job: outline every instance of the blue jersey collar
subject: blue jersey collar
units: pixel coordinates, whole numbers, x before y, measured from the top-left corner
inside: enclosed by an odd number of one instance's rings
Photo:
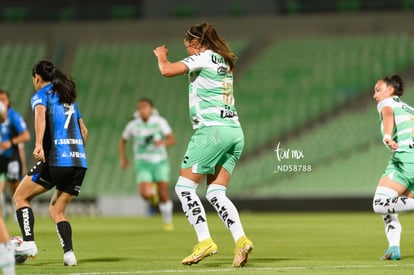
[[[53,83],[50,83],[44,86],[40,89],[36,92],[46,92],[52,89],[53,85]]]

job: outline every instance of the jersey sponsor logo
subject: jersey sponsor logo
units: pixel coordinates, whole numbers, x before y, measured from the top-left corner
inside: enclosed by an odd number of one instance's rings
[[[67,152],[63,152],[61,156],[61,157],[66,158],[70,157],[71,158],[81,158],[86,159],[86,154],[81,152],[73,151],[72,151],[68,153]]]
[[[211,61],[215,64],[226,64],[226,62],[224,58],[220,56],[212,54],[214,55],[210,56],[212,57],[212,60]]]
[[[72,144],[83,144],[83,140],[81,139],[55,139],[54,142],[55,145],[59,145]]]
[[[237,112],[232,110],[231,110],[229,106],[225,106],[225,109],[224,110],[220,110],[220,117],[223,118],[232,118],[237,116]]]

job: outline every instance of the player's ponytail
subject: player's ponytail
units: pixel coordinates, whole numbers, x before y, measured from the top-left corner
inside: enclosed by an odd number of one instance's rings
[[[53,83],[53,91],[57,92],[59,96],[60,103],[64,103],[71,104],[75,101],[77,95],[76,86],[73,80],[61,71],[55,67],[53,63],[49,61],[45,60],[41,60],[35,64],[32,70],[32,76],[36,76],[34,75],[37,74],[45,81],[49,81]]]
[[[231,72],[235,68],[236,57],[228,45],[223,38],[219,36],[213,25],[209,23],[203,23],[198,25],[194,25],[188,29],[184,37],[185,40],[190,41],[196,39],[199,41],[200,45],[205,47],[221,55],[229,65]]]
[[[394,95],[401,96],[403,95],[404,89],[404,83],[401,77],[401,76],[397,75],[387,76],[382,79],[387,85],[391,85],[394,89]]]

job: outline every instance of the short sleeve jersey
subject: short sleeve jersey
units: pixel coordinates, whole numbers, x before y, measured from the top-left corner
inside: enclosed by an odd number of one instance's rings
[[[139,117],[132,120],[127,124],[122,134],[122,138],[126,140],[132,140],[133,144],[134,160],[144,160],[148,162],[155,163],[168,159],[167,151],[165,146],[156,146],[154,142],[162,140],[164,137],[172,132],[171,128],[167,121],[162,117],[158,115],[151,115],[147,121],[144,121]]]
[[[19,113],[16,112],[13,108],[9,107],[7,112],[7,116],[5,121],[0,124],[0,142],[10,141],[13,138],[19,135],[28,129],[25,122]],[[19,157],[17,144],[5,150],[0,151],[0,155],[12,159],[18,159]]]
[[[78,120],[82,117],[75,101],[73,104],[59,103],[59,95],[53,91],[53,84],[48,84],[34,94],[31,100],[32,111],[34,111],[36,106],[41,105],[46,107],[46,127],[43,142],[43,147],[46,160],[49,166],[66,167],[80,167],[87,168],[87,162],[83,140]]]
[[[180,61],[188,67],[189,89],[189,108],[190,116],[194,130],[203,125],[206,126],[221,126],[240,127],[237,111],[236,112],[233,85],[233,75],[229,68],[229,66],[222,56],[210,50],[207,50],[201,53],[192,55]]]
[[[394,96],[385,99],[379,102],[377,106],[377,109],[380,115],[381,123],[381,131],[383,135],[383,127],[381,111],[385,106],[391,107],[394,115],[394,129],[392,135],[392,139],[399,145],[396,151],[401,152],[414,152],[414,108],[402,101],[400,99],[398,96]]]

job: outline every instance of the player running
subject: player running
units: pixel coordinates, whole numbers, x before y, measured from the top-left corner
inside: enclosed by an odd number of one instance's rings
[[[394,75],[385,77],[377,81],[374,91],[374,98],[378,103],[377,108],[380,115],[381,123],[381,129],[383,136],[383,142],[391,152],[392,154],[384,173],[378,184],[373,201],[373,209],[375,213],[382,214],[385,225],[385,232],[389,245],[382,259],[385,260],[398,260],[401,258],[400,249],[400,238],[402,228],[398,218],[398,213],[414,210],[414,200],[413,198],[414,188],[414,109],[400,99],[404,91],[404,85],[400,75]]]
[[[24,178],[15,192],[14,199],[17,209],[16,213],[24,242],[16,250],[16,254],[23,254],[34,258],[38,252],[34,237],[34,215],[29,202],[36,196],[56,187],[50,202],[49,211],[51,218],[56,225],[57,232],[64,252],[64,265],[74,266],[78,263],[73,251],[71,226],[65,215],[65,209],[74,197],[78,195],[87,169],[87,162],[84,148],[87,138],[87,129],[83,121],[81,114],[75,101],[76,97],[76,84],[49,61],[40,61],[34,65],[32,72],[33,82],[36,91],[31,100],[31,104],[34,114],[35,147],[32,155],[38,162]]]
[[[188,75],[189,83],[189,106],[191,119],[195,132],[191,138],[181,166],[180,175],[175,187],[176,192],[185,214],[197,235],[198,243],[194,248],[192,254],[182,260],[183,265],[195,264],[206,257],[217,253],[217,246],[211,238],[204,208],[196,192],[197,187],[206,175],[208,188],[205,197],[214,208],[225,225],[229,229],[236,244],[233,266],[237,268],[246,264],[248,255],[253,250],[253,244],[245,235],[238,211],[226,194],[226,189],[229,182],[234,168],[241,155],[244,144],[244,138],[236,110],[233,89],[233,73],[235,62],[235,57],[224,40],[219,35],[211,24],[207,23],[192,26],[184,35],[184,45],[189,56],[179,62],[171,63],[168,59],[168,50],[165,45],[154,48],[154,53],[158,60],[159,69],[162,75],[168,77],[179,75]]]
[[[6,180],[12,197],[22,177],[23,173],[27,172],[26,169],[24,147],[24,143],[30,141],[30,135],[25,122],[20,114],[12,108],[8,92],[0,89],[0,100],[6,107],[5,111],[2,115],[4,116],[4,120],[0,125],[0,202],[0,206],[5,213],[6,206],[4,192]]]
[[[157,183],[157,190],[160,202],[159,208],[164,224],[164,230],[169,231],[173,230],[172,216],[173,206],[172,202],[169,197],[168,190],[169,175],[170,171],[166,147],[171,146],[175,144],[175,139],[170,126],[166,120],[155,112],[153,102],[147,98],[142,98],[138,100],[137,109],[137,116],[127,124],[122,134],[119,145],[120,161],[122,169],[127,169],[129,163],[126,154],[126,144],[128,140],[133,140],[133,147],[135,164],[136,180],[139,186],[139,192],[144,199],[149,200],[154,196],[153,191],[153,183]]]
[[[0,211],[0,267],[2,270],[4,275],[15,275],[15,262],[14,247],[10,240],[10,238],[6,226],[4,222],[3,215],[2,211]],[[7,114],[5,110],[0,116],[0,123],[4,123],[5,119],[6,121]]]

